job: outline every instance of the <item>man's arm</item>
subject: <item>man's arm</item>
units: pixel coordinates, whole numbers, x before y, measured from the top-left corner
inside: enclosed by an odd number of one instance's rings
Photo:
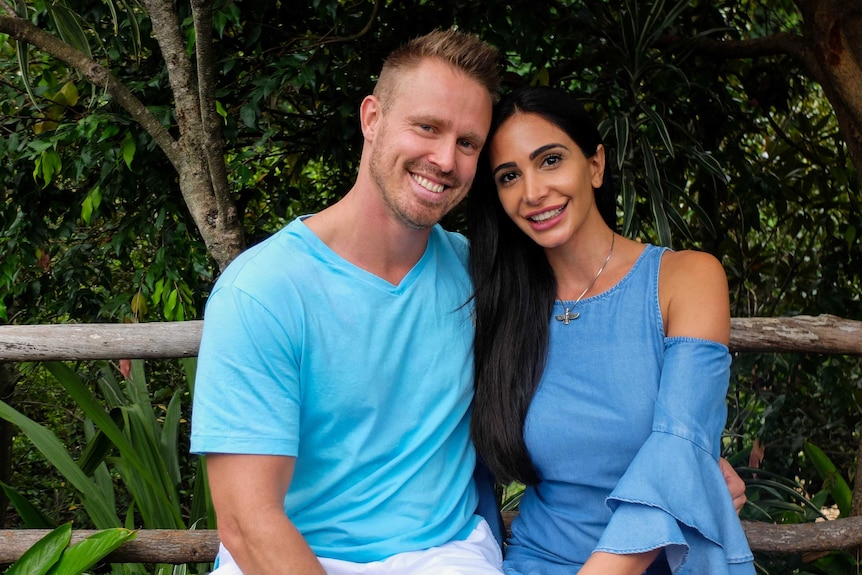
[[[207,467],[213,503],[217,514],[219,537],[245,575],[275,574],[284,575],[325,575],[325,571],[304,539],[284,512],[284,500],[294,472],[295,458],[282,456],[207,454]]]

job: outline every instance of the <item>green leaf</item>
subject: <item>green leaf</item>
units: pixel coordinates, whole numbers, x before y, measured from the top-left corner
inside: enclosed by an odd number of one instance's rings
[[[119,519],[114,511],[113,502],[106,500],[98,486],[84,474],[59,440],[51,431],[22,414],[4,402],[0,401],[0,417],[17,426],[30,440],[33,444],[60,473],[81,493],[84,507],[98,529],[112,527],[119,525]]]
[[[75,106],[78,102],[79,98],[79,93],[75,84],[70,81],[63,85],[63,86],[57,93],[54,98],[55,101],[69,107]]]
[[[614,121],[617,143],[616,157],[618,170],[622,170],[627,152],[629,132],[629,124],[628,119],[625,115],[620,115],[615,117]]]
[[[82,204],[81,211],[81,218],[84,223],[88,225],[90,224],[93,210],[92,201],[88,196]]]
[[[78,461],[79,466],[86,475],[92,475],[96,469],[105,459],[113,447],[113,444],[108,437],[103,431],[98,430],[93,437],[87,444]],[[113,408],[110,413],[111,417],[116,424],[120,426],[123,424],[122,410],[118,408]]]
[[[644,109],[646,114],[649,117],[659,134],[664,146],[671,157],[674,158],[674,147],[667,128],[661,116],[652,109],[648,107]]]
[[[141,34],[140,29],[133,4],[138,4],[133,0],[120,0],[127,15],[127,22],[129,23],[131,30],[131,36],[133,43],[134,54],[138,57],[140,57],[141,49]],[[108,4],[113,4],[109,0]]]
[[[128,462],[128,472],[137,479],[152,487],[157,494],[162,505],[170,505],[170,498],[159,490],[158,469],[144,462],[147,453],[139,451],[126,437],[120,428],[100,404],[96,401],[91,392],[74,371],[61,362],[45,362],[45,366],[57,379],[87,416],[91,418],[98,428],[107,435],[120,452],[123,460]],[[100,527],[112,527],[119,524],[119,520],[111,525],[105,525]],[[176,527],[172,522],[169,527]]]
[[[126,134],[121,144],[122,155],[128,169],[131,171],[131,164],[136,151],[136,145],[131,133],[126,133]]]
[[[131,401],[120,409],[124,419],[122,428],[115,423],[77,374],[62,362],[44,362],[45,366],[57,379],[84,412],[111,441],[120,453],[119,457],[112,459],[112,463],[132,495],[144,519],[144,524],[151,527],[184,528],[178,495],[173,484],[159,444],[160,431],[150,401],[143,370],[143,361],[132,361],[132,371],[126,392]],[[113,527],[119,525],[119,520],[112,524],[99,527]]]
[[[53,529],[57,527],[56,523],[48,517],[19,492],[5,483],[0,482],[0,486],[3,490],[8,500],[13,506],[26,527],[32,529]]]
[[[179,430],[182,406],[181,399],[182,393],[178,389],[173,395],[166,411],[162,426],[160,441],[163,457],[166,464],[170,479],[172,484],[176,485],[181,482],[181,472],[179,462]]]
[[[81,211],[81,219],[88,225],[91,223],[92,215],[98,208],[101,203],[102,197],[100,186],[96,185],[89,193],[82,204]]]
[[[37,157],[35,168],[33,173],[34,179],[38,180],[41,175],[45,188],[49,185],[55,175],[61,171],[62,167],[62,161],[58,153],[52,149],[46,149]]]
[[[205,521],[204,527],[209,528],[214,528],[217,524],[215,514],[212,505],[211,497],[208,485],[207,474],[206,461],[205,457],[197,457],[197,468],[194,477],[193,492],[189,520],[193,528],[199,525],[200,521]]]
[[[653,217],[659,244],[670,247],[672,246],[672,237],[669,223],[665,209],[664,194],[661,175],[649,141],[644,135],[639,142],[645,171],[647,186],[650,193],[649,198],[649,206]]]
[[[691,155],[694,160],[721,181],[725,183],[728,181],[728,177],[721,165],[715,158],[714,156],[708,153],[699,151],[693,151]]]
[[[168,320],[172,320],[174,318],[177,301],[178,293],[176,287],[170,291],[167,297],[164,302],[163,312],[165,316]]]
[[[179,362],[183,369],[188,389],[193,398],[196,378],[195,380],[197,365],[197,357],[188,357],[186,358],[180,358]]]
[[[49,16],[63,41],[85,54],[91,60],[93,56],[83,28],[82,19],[73,11],[61,4],[52,2],[46,4]]]
[[[245,125],[251,128],[255,128],[257,123],[257,109],[251,105],[247,104],[241,107],[240,116],[242,120]]]
[[[623,201],[623,234],[629,236],[633,235],[633,230],[636,202],[636,190],[628,174],[624,171],[620,177],[620,191]]]
[[[29,68],[29,56],[30,44],[16,40],[16,54],[18,61],[21,74],[22,82],[34,106],[37,110],[41,110],[32,88],[32,83],[30,79]]]
[[[807,440],[803,446],[804,453],[811,461],[820,476],[824,482],[824,486],[832,496],[839,509],[841,517],[846,517],[850,515],[852,499],[852,491],[846,481],[841,475],[835,465],[821,449]]]
[[[67,523],[58,527],[39,540],[31,547],[6,571],[4,575],[42,575],[48,572],[57,562],[66,548],[71,538],[71,523]]]
[[[127,529],[118,527],[97,532],[69,547],[62,555],[59,560],[49,572],[50,575],[80,575],[126,542],[133,539],[137,536],[137,532]]]
[[[226,110],[220,101],[216,100],[215,104],[217,113],[226,121],[227,121],[227,119],[228,115]]]

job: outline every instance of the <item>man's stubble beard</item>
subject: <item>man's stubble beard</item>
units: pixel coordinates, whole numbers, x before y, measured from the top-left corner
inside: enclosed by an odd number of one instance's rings
[[[412,193],[412,190],[392,190],[387,182],[387,175],[392,175],[399,170],[403,171],[405,178],[413,178],[410,174],[410,166],[419,164],[409,162],[401,168],[393,167],[389,173],[380,166],[393,165],[384,158],[384,153],[376,147],[371,156],[370,170],[372,178],[375,183],[383,201],[390,213],[403,225],[414,230],[424,230],[432,227],[440,221],[444,215],[456,206],[446,206],[445,210],[437,206],[430,206],[424,203]]]

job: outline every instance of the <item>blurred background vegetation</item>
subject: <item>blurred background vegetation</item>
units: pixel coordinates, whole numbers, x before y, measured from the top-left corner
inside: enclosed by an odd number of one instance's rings
[[[345,194],[353,181],[361,144],[356,113],[362,97],[370,92],[384,55],[406,40],[435,28],[454,26],[480,35],[506,52],[505,90],[527,83],[563,86],[579,94],[602,127],[618,186],[620,227],[627,236],[675,247],[705,249],[721,259],[729,276],[734,317],[832,314],[862,320],[860,241],[860,110],[823,69],[836,52],[860,74],[860,47],[839,49],[862,24],[862,7],[834,0],[767,0],[655,2],[579,0],[476,2],[465,0],[314,0],[308,1],[216,0],[213,5],[211,66],[195,69],[198,84],[206,71],[214,73],[211,99],[224,149],[228,204],[234,208],[245,246],[260,241],[298,215],[317,211]],[[21,19],[56,36],[108,70],[181,146],[187,139],[171,70],[165,63],[165,35],[150,17],[151,2],[133,0],[1,0],[0,17],[0,324],[199,320],[208,292],[225,261],[208,252],[207,232],[193,216],[175,164],[149,131],[115,99],[107,84],[94,85],[78,70],[33,44],[19,43]],[[731,384],[726,456],[741,468],[756,463],[761,471],[741,471],[751,485],[744,517],[788,522],[814,520],[820,508],[837,507],[841,496],[823,465],[823,457],[850,486],[855,479],[862,394],[860,358],[784,354],[737,356]],[[0,366],[3,399],[23,415],[47,427],[78,463],[90,456],[92,475],[116,486],[115,509],[122,524],[145,524],[135,490],[123,481],[130,464],[115,446],[93,454],[99,428],[90,414],[45,365]],[[129,387],[120,365],[105,362],[72,366],[85,387],[117,417],[119,433],[130,432],[129,406],[145,403],[160,431],[175,397],[177,471],[172,473],[177,526],[206,525],[206,509],[194,508],[196,462],[186,456],[191,382],[180,362],[136,364],[137,387]],[[81,493],[17,427],[5,426],[11,444],[5,481],[55,525],[73,518],[78,528],[95,523],[82,507]],[[858,558],[837,552],[825,557],[757,558],[764,573],[845,573],[858,568]],[[193,61],[201,18],[186,1],[173,2],[181,54]],[[19,526],[27,522],[10,506],[4,526]],[[445,224],[469,234],[456,211]],[[148,401],[128,392],[147,382]]]

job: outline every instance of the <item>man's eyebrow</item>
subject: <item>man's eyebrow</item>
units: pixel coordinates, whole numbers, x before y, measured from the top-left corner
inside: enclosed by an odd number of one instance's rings
[[[426,124],[442,126],[447,126],[451,123],[436,116],[424,114],[417,114],[415,115],[408,115],[407,118],[408,123],[415,124]]]
[[[434,126],[441,126],[448,129],[451,125],[451,122],[432,115],[423,115],[408,115],[407,118],[408,123],[415,124],[428,124]],[[476,143],[477,147],[482,147],[485,142],[486,136],[470,131],[458,137],[460,138],[469,140]]]

